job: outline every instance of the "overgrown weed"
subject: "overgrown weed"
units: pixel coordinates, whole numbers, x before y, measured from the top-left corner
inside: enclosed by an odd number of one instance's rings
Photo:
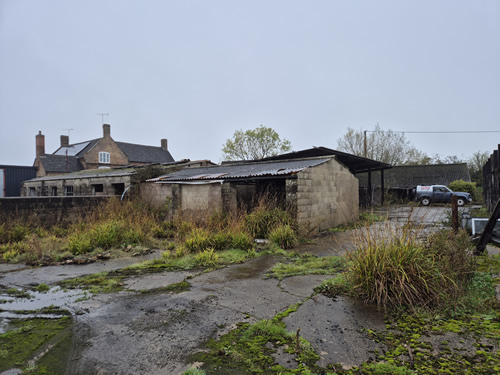
[[[212,249],[217,252],[232,249],[241,249],[253,256],[256,250],[254,239],[264,235],[268,238],[271,232],[275,242],[283,248],[289,248],[298,243],[296,231],[292,213],[274,206],[275,202],[263,199],[254,211],[247,213],[241,211],[229,214],[220,212],[204,217],[189,218],[175,217],[167,221],[163,220],[165,216],[161,208],[155,210],[139,200],[121,201],[117,199],[110,199],[71,223],[64,225],[60,223],[51,227],[42,227],[14,220],[0,225],[0,260],[7,262],[23,262],[33,265],[53,263],[71,257],[91,257],[97,248],[106,251],[117,249],[127,250],[131,247],[152,247],[171,250],[175,249],[178,257],[201,252]]]

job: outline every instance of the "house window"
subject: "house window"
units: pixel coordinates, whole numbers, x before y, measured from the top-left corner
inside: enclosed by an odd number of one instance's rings
[[[98,194],[99,193],[103,193],[104,189],[103,188],[103,184],[93,184],[92,187],[93,187],[93,191],[94,195]]]
[[[29,196],[36,196],[36,191],[35,187],[30,187],[29,190]]]
[[[73,186],[71,185],[65,185],[64,188],[64,195],[67,196],[71,196],[75,195],[73,193]]]
[[[108,152],[99,152],[99,163],[105,163],[109,164],[110,162],[110,153]]]
[[[57,196],[57,188],[56,186],[52,186],[51,189],[51,196]]]

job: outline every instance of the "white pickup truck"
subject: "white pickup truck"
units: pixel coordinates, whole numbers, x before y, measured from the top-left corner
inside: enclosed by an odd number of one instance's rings
[[[462,206],[471,202],[472,200],[470,193],[464,192],[454,192],[447,187],[443,185],[434,185],[426,186],[418,185],[416,189],[416,200],[420,202],[422,205],[427,206],[432,202],[439,203],[450,203],[453,195],[457,196],[457,202],[458,206]]]

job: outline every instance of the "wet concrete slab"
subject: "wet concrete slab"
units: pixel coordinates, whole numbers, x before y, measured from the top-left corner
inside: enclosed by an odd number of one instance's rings
[[[279,286],[278,280],[266,278],[265,273],[282,258],[274,256],[263,256],[242,264],[234,265],[215,272],[203,274],[190,281],[192,288],[186,295],[206,294],[214,297],[214,303],[222,307],[232,309],[249,315],[258,319],[268,319],[287,308],[292,304],[297,303],[302,297],[283,292]]]
[[[135,291],[148,290],[165,287],[169,285],[179,283],[193,276],[193,272],[182,271],[177,272],[167,272],[158,274],[142,275],[141,277],[137,277],[129,278],[124,281],[124,286],[126,289]]]
[[[304,276],[295,276],[286,278],[280,282],[280,286],[282,290],[293,295],[298,296],[304,298],[310,297],[314,292],[314,288],[320,285],[323,281],[327,279],[332,278],[332,275],[306,275]]]
[[[334,300],[322,295],[317,295],[307,301],[296,311],[284,319],[287,329],[291,331],[296,331],[300,328],[300,335],[309,341],[321,358],[318,364],[323,367],[333,363],[340,364],[346,369],[357,366],[371,358],[377,358],[372,352],[378,349],[382,353],[382,346],[369,338],[363,329],[381,330],[385,328],[383,314],[372,307],[348,298],[339,297]]]
[[[311,341],[322,357],[322,363],[360,364],[366,357],[362,351],[375,349],[373,343],[359,332],[366,321],[370,324],[375,320],[373,311],[361,306],[363,313],[358,312],[350,300],[335,301],[319,295],[309,299],[313,295],[315,287],[328,276],[312,275],[291,277],[280,282],[265,276],[267,270],[279,261],[280,257],[266,256],[211,272],[200,274],[189,279],[191,290],[177,294],[161,293],[139,294],[127,291],[111,295],[100,295],[77,304],[83,313],[76,316],[74,353],[69,373],[78,374],[112,373],[129,374],[145,373],[158,374],[179,374],[189,368],[188,355],[204,349],[204,342],[211,338],[215,339],[236,328],[237,323],[244,322],[252,323],[261,319],[270,319],[295,303],[307,301],[285,320],[288,329],[293,331],[300,327],[302,336]],[[147,284],[158,287],[185,277],[184,273],[167,273],[147,275],[144,280],[130,281],[130,286],[142,289]],[[291,361],[285,354],[278,361]]]

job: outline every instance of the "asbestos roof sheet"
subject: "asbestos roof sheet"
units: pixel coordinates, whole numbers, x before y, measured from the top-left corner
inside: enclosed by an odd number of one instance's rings
[[[194,168],[188,168],[152,179],[147,181],[154,182],[192,181],[209,180],[222,180],[245,179],[268,177],[288,176],[293,175],[307,168],[315,167],[328,161],[331,158],[324,158],[320,159],[315,159],[268,162],[251,162],[239,164],[235,164]]]

